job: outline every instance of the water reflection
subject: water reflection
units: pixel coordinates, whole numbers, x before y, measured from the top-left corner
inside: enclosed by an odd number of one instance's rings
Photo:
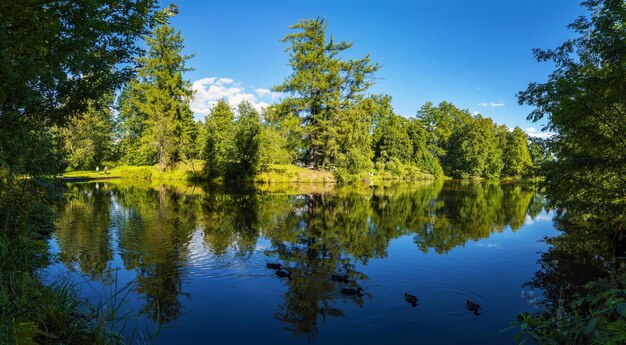
[[[607,233],[599,230],[587,224],[579,223],[575,224],[568,222],[565,218],[557,217],[554,224],[561,230],[560,235],[543,240],[552,246],[542,254],[539,261],[541,268],[534,275],[533,279],[525,284],[526,287],[540,291],[543,297],[540,303],[552,308],[569,304],[576,293],[585,293],[584,285],[588,282],[602,278],[608,278],[611,272],[619,272],[618,265],[613,255]]]
[[[185,302],[193,297],[183,287],[190,274],[189,267],[198,260],[215,260],[208,265],[215,275],[226,274],[238,263],[244,263],[260,252],[265,259],[258,267],[239,267],[238,274],[273,275],[273,271],[265,267],[266,261],[279,263],[291,273],[289,279],[275,276],[286,288],[274,315],[291,334],[315,338],[320,322],[345,316],[346,303],[362,306],[374,297],[370,292],[349,296],[342,294],[341,289],[365,287],[369,277],[358,269],[373,259],[386,257],[390,242],[401,236],[412,236],[416,250],[445,254],[468,242],[483,239],[508,227],[518,230],[529,217],[533,218],[541,212],[543,199],[531,190],[515,184],[434,181],[410,186],[397,185],[368,187],[332,188],[313,186],[308,190],[294,190],[292,186],[275,189],[264,187],[259,189],[218,187],[133,185],[117,182],[96,185],[92,183],[74,184],[68,187],[72,197],[62,208],[55,237],[60,248],[60,259],[69,269],[80,270],[91,279],[110,283],[114,254],[119,254],[124,269],[134,271],[136,275],[134,290],[144,301],[142,312],[158,323],[167,324],[183,313]],[[331,280],[332,274],[349,276],[348,282]]]

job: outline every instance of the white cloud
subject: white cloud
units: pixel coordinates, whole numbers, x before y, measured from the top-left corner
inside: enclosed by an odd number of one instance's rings
[[[528,136],[537,138],[546,139],[550,138],[556,134],[555,132],[549,132],[539,131],[535,128],[533,127],[529,127],[525,129],[525,131]]]
[[[272,92],[271,90],[262,88],[258,88],[260,89],[256,89],[255,91],[258,95],[263,96],[271,94]]]
[[[497,102],[487,102],[479,103],[478,105],[482,107],[500,107],[505,106],[505,102],[503,101],[499,101]]]
[[[195,92],[194,97],[191,103],[191,109],[194,113],[204,115],[208,114],[212,106],[216,104],[218,100],[225,99],[234,108],[244,101],[249,101],[257,110],[261,110],[269,105],[269,101],[274,98],[271,91],[266,89],[256,89],[255,93],[247,92],[241,83],[229,78],[224,78],[210,77],[197,80],[192,83],[192,88]],[[266,102],[259,98],[269,98]]]
[[[279,97],[280,93],[276,92],[272,92],[271,90],[263,88],[259,88],[254,91],[261,97],[269,96],[271,99],[275,99]]]
[[[494,248],[500,248],[502,247],[501,243],[477,243],[476,245],[477,247]]]

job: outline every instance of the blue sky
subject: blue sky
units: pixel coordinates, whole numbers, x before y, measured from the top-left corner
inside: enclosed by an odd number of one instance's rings
[[[193,107],[198,115],[205,112],[217,98],[226,97],[233,104],[247,98],[260,106],[273,102],[272,94],[266,91],[280,83],[290,72],[285,46],[279,39],[289,32],[288,27],[301,19],[325,17],[329,25],[328,32],[337,39],[352,42],[353,47],[346,57],[360,57],[367,53],[384,67],[376,74],[379,79],[371,92],[391,94],[396,113],[412,117],[425,102],[451,101],[459,107],[491,117],[497,122],[512,126],[541,128],[541,124],[533,124],[525,119],[530,108],[517,105],[515,94],[532,81],[544,81],[552,69],[552,64],[536,62],[532,56],[531,48],[553,48],[575,34],[565,26],[584,13],[576,1],[567,0],[485,1],[440,0],[436,1],[387,1],[303,0],[239,1],[217,0],[211,1],[188,0],[179,2],[180,13],[170,21],[185,37],[186,53],[195,55],[188,65],[195,69],[187,74],[197,92]]]

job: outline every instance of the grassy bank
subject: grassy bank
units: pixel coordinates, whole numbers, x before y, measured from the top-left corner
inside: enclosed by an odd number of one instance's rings
[[[332,171],[322,171],[286,164],[284,165],[271,165],[260,172],[252,178],[253,182],[262,184],[269,183],[320,183],[331,184],[339,182],[350,183],[359,182],[372,183],[376,184],[389,181],[409,181],[434,180],[435,176],[422,172],[416,168],[409,168],[396,171],[378,171],[364,172],[354,175],[344,173],[340,170]],[[200,160],[185,162],[180,162],[173,166],[162,171],[156,166],[112,166],[105,175],[102,168],[99,172],[93,171],[71,171],[63,173],[62,178],[67,181],[93,180],[114,178],[138,180],[155,181],[204,180],[202,173],[204,166],[204,162]]]
[[[62,178],[69,181],[76,180],[92,180],[116,178],[148,181],[155,180],[172,180],[176,181],[183,180],[189,180],[200,177],[200,175],[204,165],[204,161],[196,160],[198,161],[180,162],[171,167],[161,171],[157,165],[153,166],[114,166],[108,169],[107,173],[105,174],[102,167],[98,173],[94,170],[86,171],[69,171],[62,174]]]

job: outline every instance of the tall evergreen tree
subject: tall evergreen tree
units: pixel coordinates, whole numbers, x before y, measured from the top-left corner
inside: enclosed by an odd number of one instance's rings
[[[140,112],[134,104],[139,101],[140,94],[133,94],[133,89],[132,85],[137,81],[130,81],[124,85],[117,99],[118,116],[117,137],[120,160],[123,164],[136,165],[148,165],[153,163],[153,153],[146,152],[142,146],[141,141],[146,125],[147,117],[145,113]]]
[[[157,161],[162,171],[173,161],[179,160],[184,157],[185,146],[193,144],[196,132],[189,104],[193,94],[190,82],[183,78],[183,73],[190,70],[184,66],[190,56],[182,55],[183,45],[183,39],[180,33],[175,31],[171,26],[164,24],[157,27],[145,40],[149,49],[147,54],[138,60],[141,67],[138,72],[138,77],[132,84],[131,101],[132,106],[145,116],[145,123],[141,141],[145,149],[154,152]]]
[[[379,65],[370,63],[369,55],[361,59],[343,61],[338,55],[350,48],[352,44],[344,41],[336,42],[332,37],[327,38],[326,33],[327,25],[324,20],[319,18],[314,20],[303,20],[289,28],[299,31],[286,35],[282,41],[290,43],[290,62],[293,72],[283,83],[275,87],[274,91],[287,93],[291,95],[282,101],[283,116],[295,115],[300,117],[304,126],[304,137],[306,141],[306,156],[303,161],[311,166],[324,169],[329,163],[334,164],[340,149],[339,140],[342,130],[336,126],[342,111],[347,111],[361,100],[363,93],[372,85],[371,76],[379,69]],[[351,115],[360,114],[352,111]]]

